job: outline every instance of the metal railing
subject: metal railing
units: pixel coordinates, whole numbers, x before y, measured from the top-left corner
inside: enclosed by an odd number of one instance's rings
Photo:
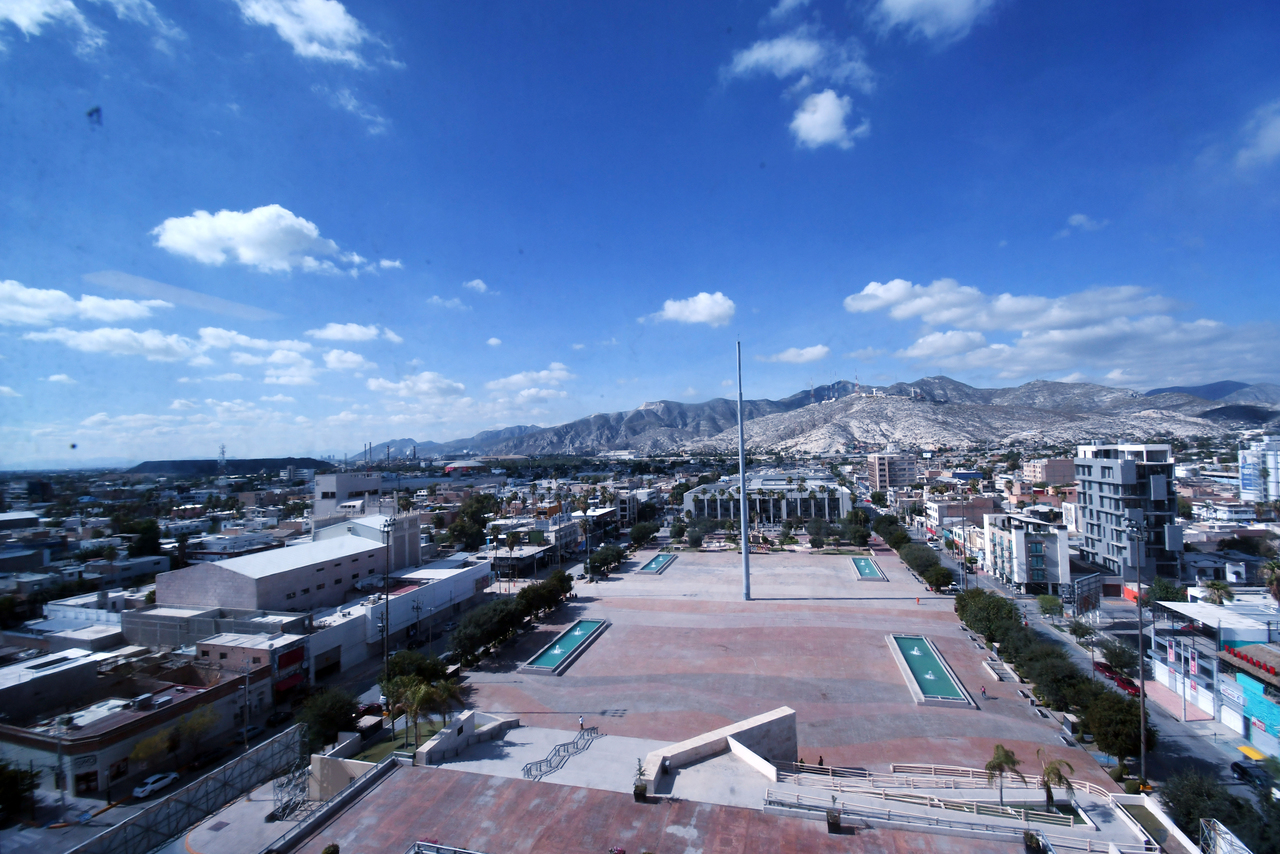
[[[1051,825],[1069,827],[1076,823],[1071,815],[1048,813],[977,801],[938,798],[932,795],[864,789],[853,792],[859,795],[869,797],[877,797],[883,800],[912,804],[933,809],[939,809],[971,813],[977,816],[982,816],[1012,819],[1026,823],[1035,822]]]
[[[593,726],[580,730],[571,742],[556,745],[547,758],[526,764],[523,768],[522,773],[524,778],[536,781],[558,770],[573,756],[585,751],[594,739],[601,737],[598,731],[598,727]]]
[[[951,766],[908,764],[893,763],[890,767],[893,774],[918,775],[990,781],[986,770]],[[1082,780],[1071,780],[1072,788],[1112,801],[1113,793],[1094,783]],[[1026,788],[1043,788],[1043,779],[1037,775],[1026,775],[1024,781],[1014,777],[1005,778],[1006,787],[1020,786]]]
[[[482,854],[482,852],[477,852],[470,849],[458,848],[427,840],[429,841],[416,841],[406,852],[406,854]]]

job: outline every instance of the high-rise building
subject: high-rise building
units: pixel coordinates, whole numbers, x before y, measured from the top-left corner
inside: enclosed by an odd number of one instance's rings
[[[1240,466],[1240,499],[1247,502],[1262,503],[1280,500],[1280,436],[1263,436],[1261,441],[1253,442],[1248,449],[1241,449],[1239,454]]]
[[[1077,518],[1085,539],[1079,551],[1083,559],[1127,581],[1151,582],[1156,575],[1179,578],[1182,546],[1181,528],[1176,524],[1177,498],[1174,482],[1171,447],[1167,444],[1134,444],[1130,445],[1083,445],[1078,447],[1075,463],[1078,486]]]
[[[871,488],[875,491],[883,491],[911,486],[917,482],[917,461],[914,454],[900,453],[894,445],[889,445],[884,453],[871,454],[867,456]]]

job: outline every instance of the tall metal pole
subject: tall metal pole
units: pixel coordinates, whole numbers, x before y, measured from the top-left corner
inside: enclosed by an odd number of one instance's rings
[[[1145,735],[1146,723],[1145,700],[1145,668],[1142,590],[1142,559],[1145,552],[1144,522],[1136,522],[1131,519],[1127,521],[1126,527],[1133,538],[1132,562],[1135,568],[1137,587],[1138,634],[1140,725],[1139,737],[1140,747],[1140,779],[1145,785],[1146,777],[1146,752]]]
[[[749,561],[748,506],[745,470],[743,395],[742,386],[741,353],[741,345],[739,340],[736,347],[737,355],[738,400],[738,445],[740,487],[741,515],[740,521],[743,576],[743,600],[751,600]]]

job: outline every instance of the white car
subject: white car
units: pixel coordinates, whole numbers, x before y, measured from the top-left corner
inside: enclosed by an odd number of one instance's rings
[[[153,775],[143,780],[141,784],[133,790],[133,797],[138,798],[146,798],[164,789],[177,779],[179,775],[173,771],[168,773]]]

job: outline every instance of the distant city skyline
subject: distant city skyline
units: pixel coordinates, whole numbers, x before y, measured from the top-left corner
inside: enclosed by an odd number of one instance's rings
[[[1280,382],[1276,237],[1280,230],[1280,9],[1272,5],[1036,4],[1018,0],[871,0],[863,5],[802,0],[683,8],[394,6],[338,0],[234,0],[212,4],[33,0],[0,9],[4,176],[0,189],[0,468],[75,463],[80,459],[213,458],[223,442],[239,457],[338,454],[399,436],[442,442],[513,424],[551,425],[662,399],[695,402],[734,394],[734,340],[743,341],[745,395],[773,399],[841,379],[879,385],[943,374],[981,388],[1043,379],[1140,389],[1221,381]]]

